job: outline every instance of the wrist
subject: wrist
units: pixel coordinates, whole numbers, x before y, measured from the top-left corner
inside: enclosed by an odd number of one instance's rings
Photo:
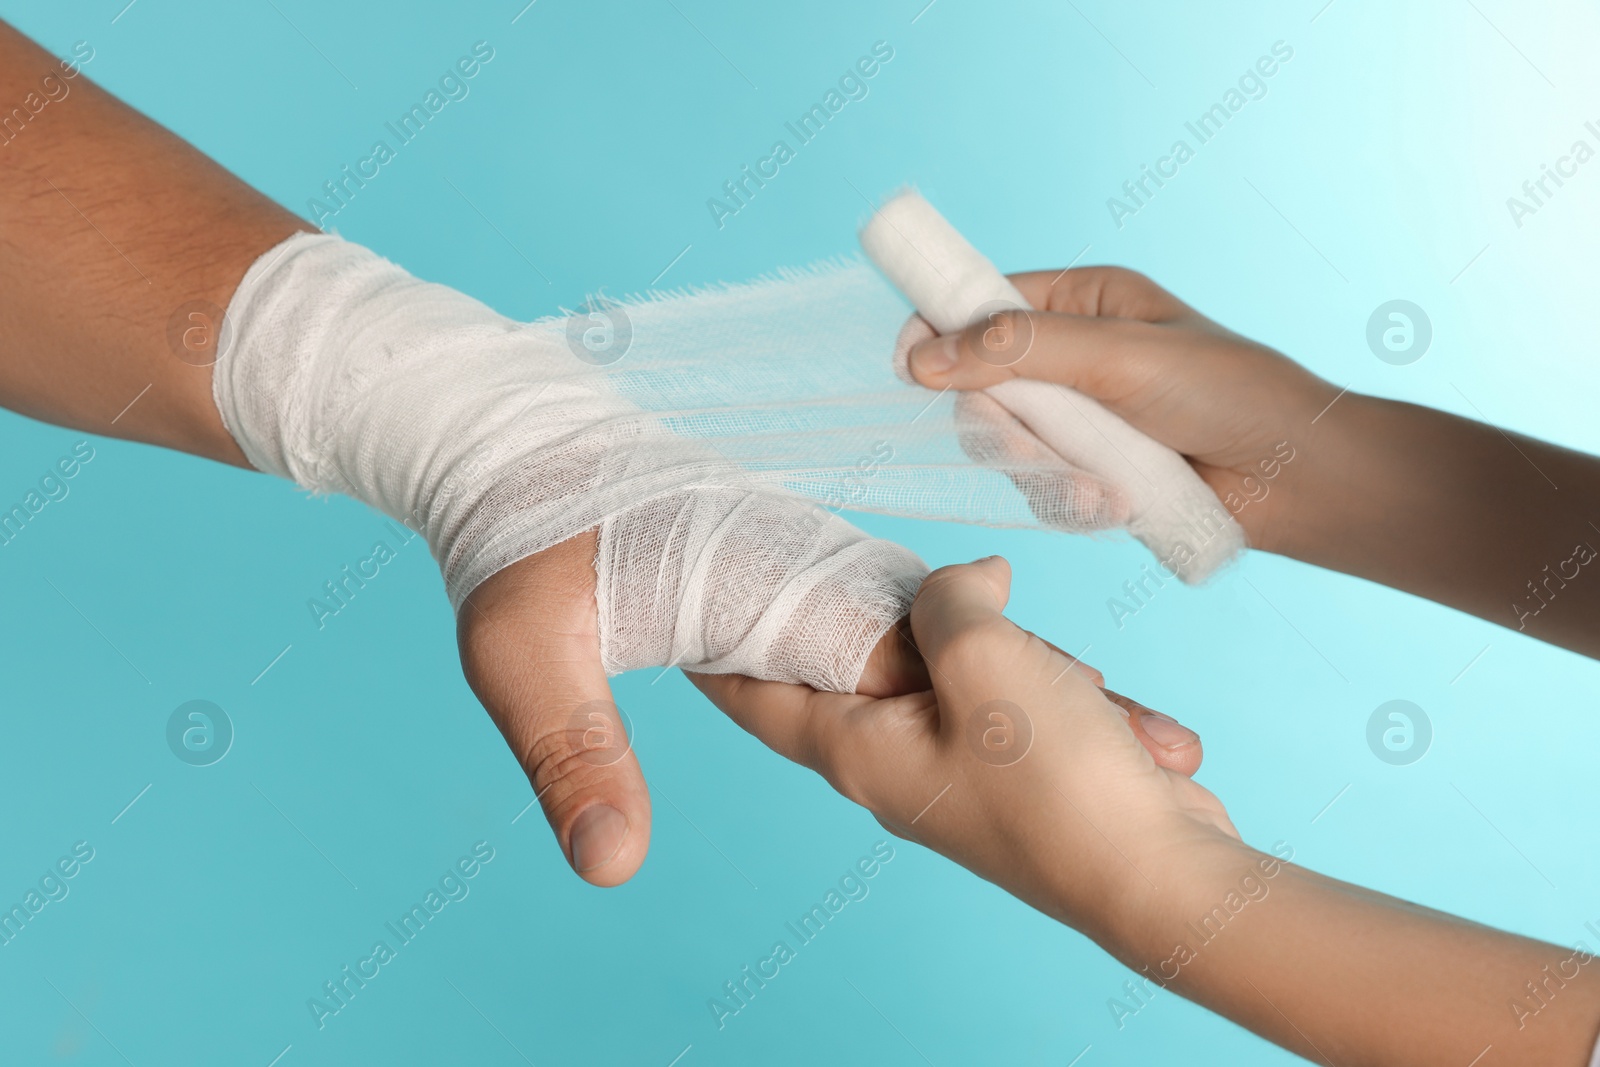
[[[611,673],[664,664],[806,684],[836,692],[852,691],[876,642],[906,612],[927,568],[912,553],[891,542],[869,538],[832,511],[789,494],[774,476],[750,473],[695,433],[678,433],[661,401],[662,360],[675,359],[672,380],[695,377],[692,356],[674,340],[654,356],[642,341],[623,370],[572,337],[573,318],[518,325],[455,290],[422,281],[364,248],[325,234],[296,234],[252,264],[229,303],[235,339],[215,365],[213,384],[218,415],[253,465],[318,492],[345,492],[423,533],[440,564],[453,608],[496,573],[595,529],[600,531],[590,560],[603,666]],[[747,297],[653,302],[630,309],[638,339],[684,337],[689,320],[715,321],[717,302],[743,301],[752,322],[763,321],[763,308],[812,297],[757,288]]]
[[[1259,850],[1210,825],[1196,824],[1187,834],[1147,853],[1126,883],[1102,930],[1088,932],[1105,950],[1130,967],[1164,984],[1173,981],[1181,968],[1234,919],[1265,899],[1293,856],[1293,847],[1278,841],[1267,851]]]
[[[1312,563],[1324,557],[1330,544],[1343,538],[1370,502],[1380,498],[1391,473],[1386,463],[1369,461],[1364,457],[1384,455],[1382,438],[1395,414],[1396,404],[1383,399],[1326,387],[1299,407],[1307,417],[1285,435],[1294,451],[1269,512],[1264,510],[1260,529],[1250,530],[1253,548]]]

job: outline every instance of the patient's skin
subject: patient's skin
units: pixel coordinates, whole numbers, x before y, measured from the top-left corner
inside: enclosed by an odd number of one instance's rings
[[[65,64],[0,22],[0,102],[23,102],[49,78],[53,101],[0,146],[0,389],[0,405],[47,422],[171,448],[243,467],[249,464],[217,415],[210,384],[220,315],[250,264],[293,233],[314,229],[172,134],[94,86],[76,62]],[[574,724],[574,713],[591,702],[612,699],[598,653],[593,532],[514,565],[494,576],[469,598],[459,617],[461,656],[468,681],[487,706],[532,783],[563,852],[585,880],[611,886],[631,878],[646,855],[650,834],[650,795],[631,749],[615,755],[584,750],[596,732]],[[927,684],[914,649],[897,635],[883,640],[862,681],[864,691],[885,694]],[[1140,732],[1161,760],[1188,774],[1200,763],[1199,739],[1176,724],[1151,718],[1154,733]]]

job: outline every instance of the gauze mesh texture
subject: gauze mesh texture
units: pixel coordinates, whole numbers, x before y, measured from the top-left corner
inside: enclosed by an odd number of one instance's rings
[[[840,508],[999,525],[1091,530],[1115,527],[1127,518],[1122,494],[1043,447],[1006,410],[987,398],[930,393],[896,378],[890,355],[909,311],[903,299],[867,264],[846,261],[743,285],[594,305],[569,316],[519,324],[450,288],[421,281],[364,248],[330,235],[300,233],[262,257],[247,274],[227,309],[235,338],[214,369],[215,396],[225,423],[253,465],[317,492],[350,494],[426,534],[454,606],[496,571],[584,531],[599,527],[597,566],[602,652],[608,672],[665,665],[807,683],[836,691],[852,690],[874,644],[905,611],[927,569],[911,552],[865,535],[834,513]]]

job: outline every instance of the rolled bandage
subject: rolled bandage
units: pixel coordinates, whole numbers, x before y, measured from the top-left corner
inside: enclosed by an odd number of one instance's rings
[[[1090,398],[1062,385],[1016,378],[985,390],[1060,459],[1105,481],[1127,500],[1127,528],[1186,582],[1200,582],[1247,547],[1243,531],[1183,457],[1140,432]],[[1021,293],[918,193],[901,193],[878,209],[859,235],[865,252],[939,333],[956,332],[997,312],[1029,307]]]
[[[349,494],[424,533],[441,568],[453,607],[498,570],[587,530],[598,528],[597,589],[602,659],[608,672],[669,665],[852,691],[877,640],[906,612],[927,567],[905,548],[868,537],[836,515],[751,475],[705,439],[676,432],[617,385],[630,380],[575,343],[566,318],[520,325],[453,289],[419,280],[366,249],[331,235],[299,234],[263,255],[248,271],[226,310],[235,338],[214,369],[214,396],[223,421],[253,465],[316,492]],[[647,302],[633,308],[636,343],[650,337],[657,359],[634,374],[658,393],[678,381],[673,361],[717,341],[717,299]]]

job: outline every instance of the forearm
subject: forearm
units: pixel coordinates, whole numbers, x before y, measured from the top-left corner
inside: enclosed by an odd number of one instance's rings
[[[1443,603],[1591,656],[1600,656],[1600,574],[1590,575],[1600,542],[1600,459],[1424,407],[1347,394],[1319,417],[1294,489],[1295,505],[1278,511],[1269,549],[1315,564],[1353,574]]]
[[[0,22],[0,118],[32,99],[50,101],[26,121],[13,121],[0,138],[0,370],[0,405],[49,422],[170,447],[241,465],[245,459],[223,426],[211,397],[211,368],[222,309],[252,261],[306,223],[252,189],[176,136],[90,84],[83,74],[66,77],[56,58]],[[41,86],[46,75],[54,79],[48,98]]]
[[[1586,1063],[1600,1025],[1600,963],[1587,953],[1508,934],[1328,878],[1229,840],[1206,849],[1204,858],[1159,882],[1175,887],[1108,948],[1137,972],[1318,1063],[1465,1067],[1493,1047],[1483,1062],[1579,1067]]]

